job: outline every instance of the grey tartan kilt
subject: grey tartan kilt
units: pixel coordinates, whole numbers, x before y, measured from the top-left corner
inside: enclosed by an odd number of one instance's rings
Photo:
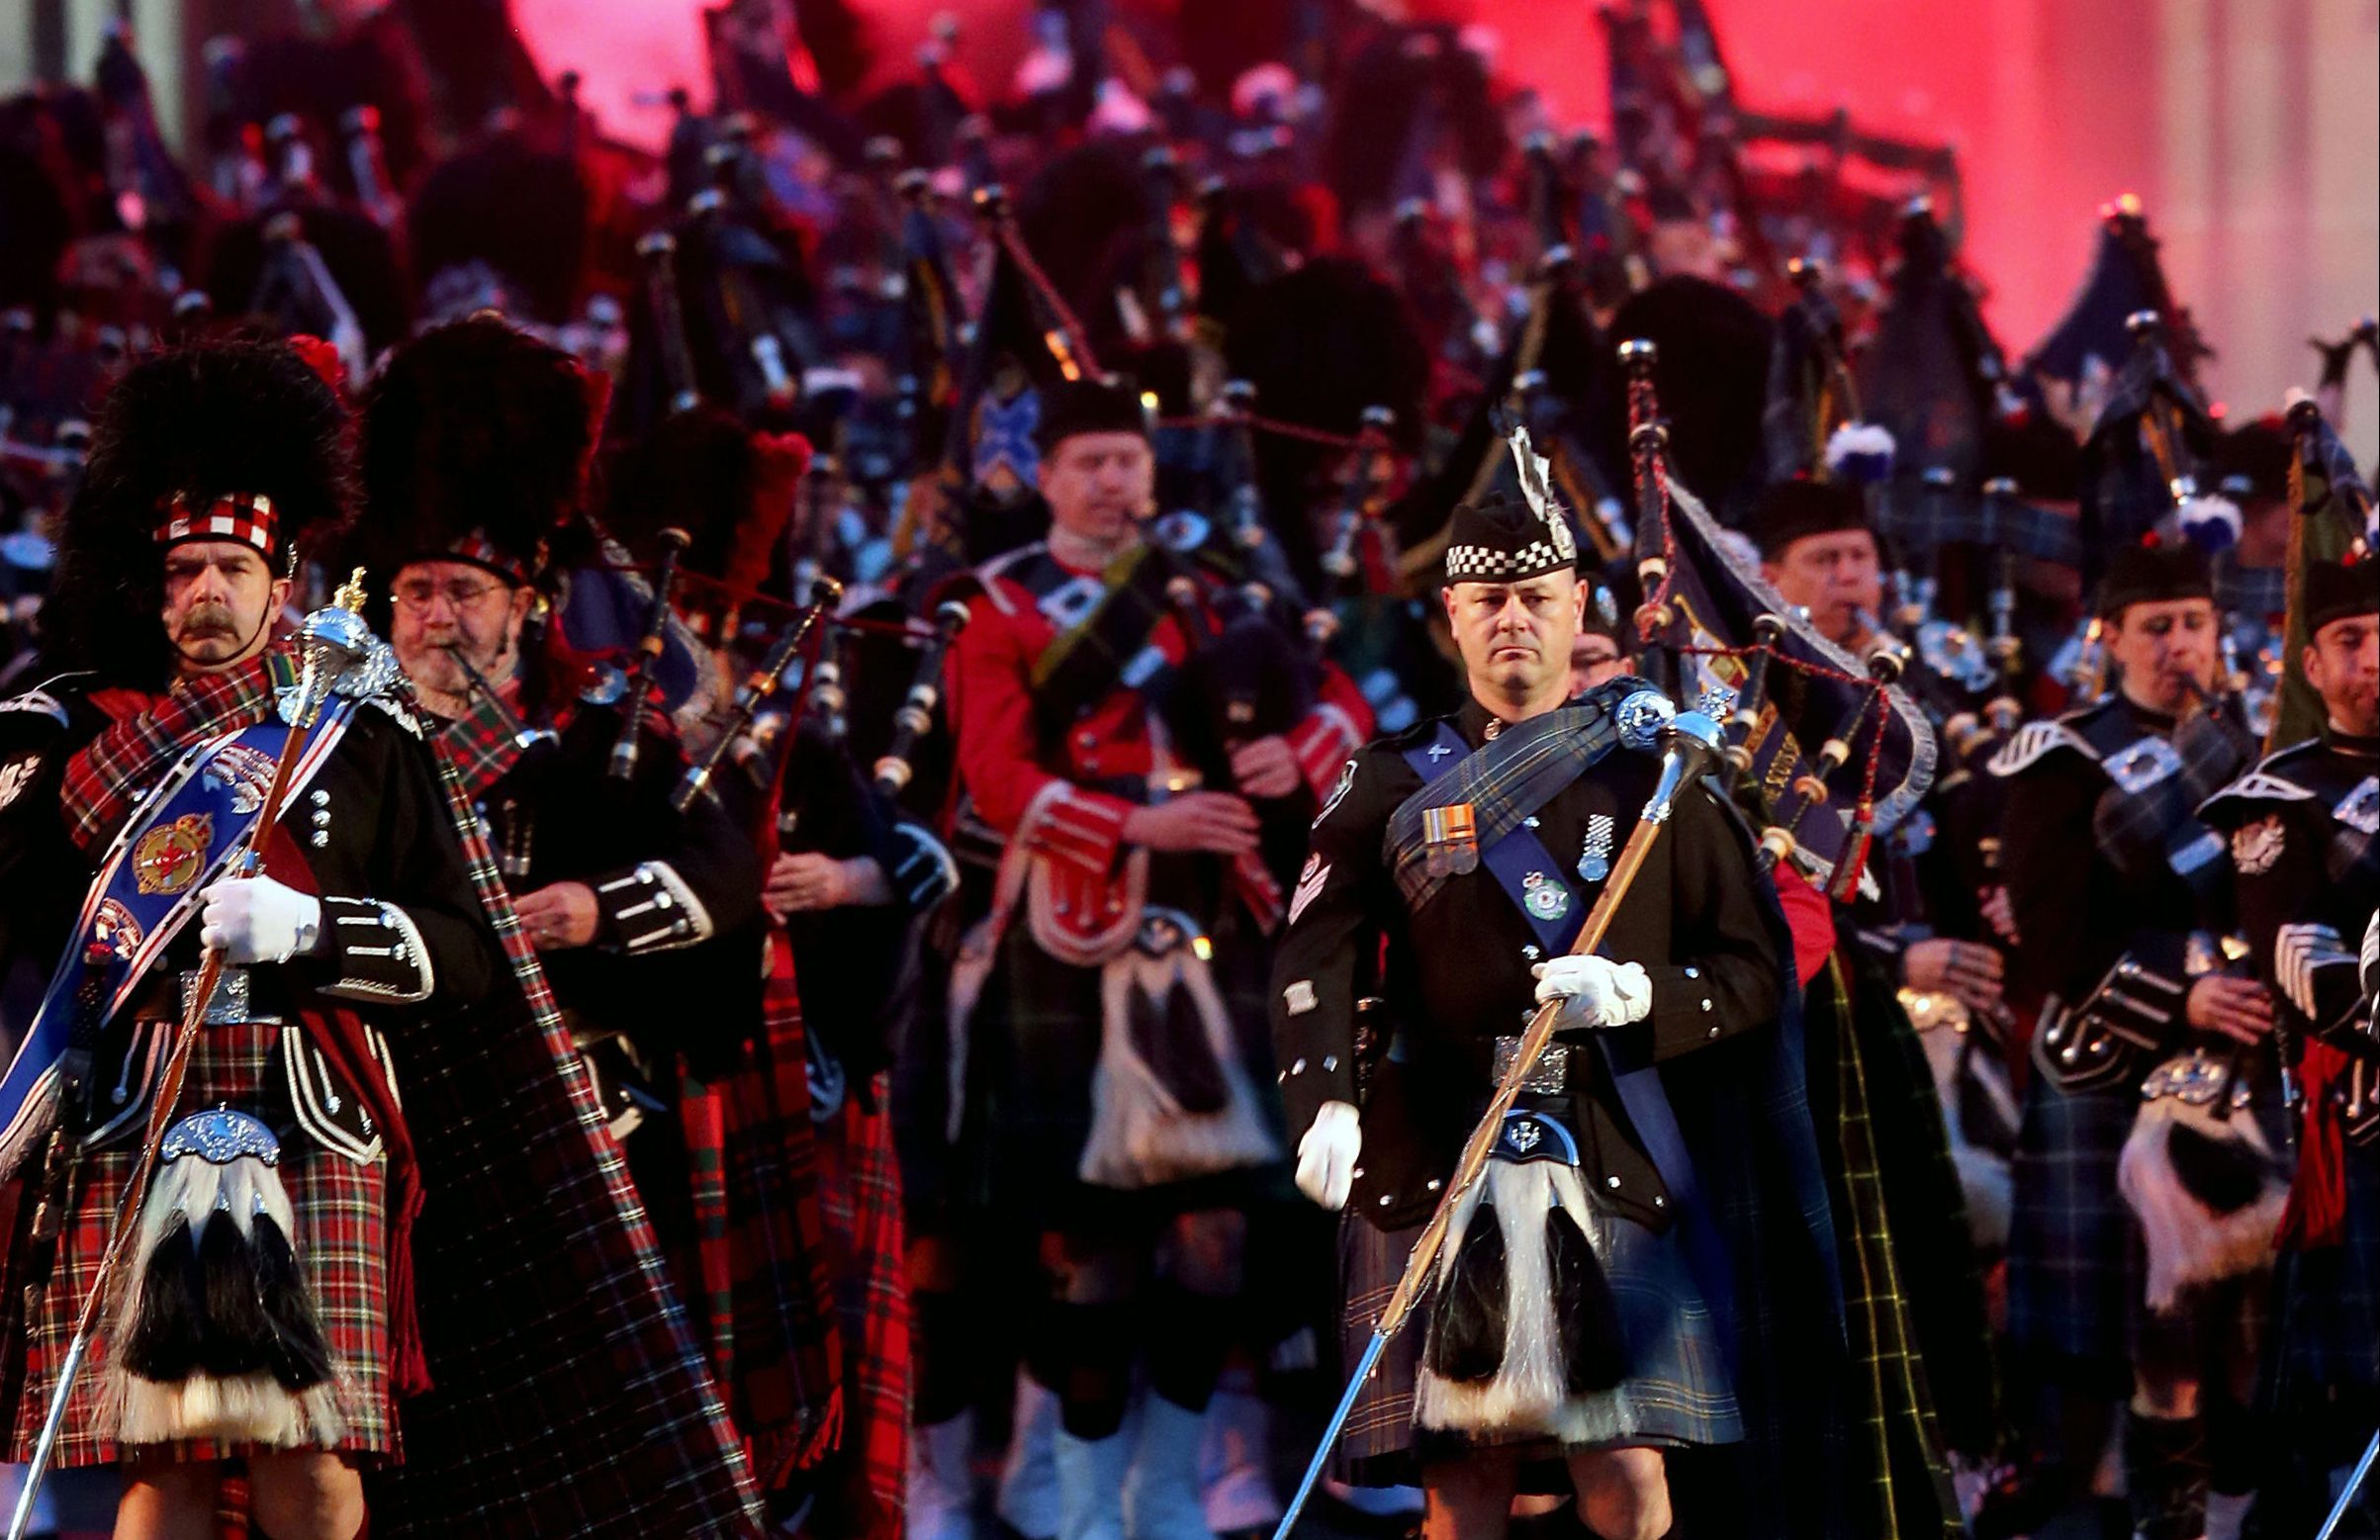
[[[1675,1233],[1658,1234],[1632,1222],[1611,1218],[1612,1248],[1601,1258],[1618,1308],[1630,1362],[1630,1375],[1617,1392],[1633,1415],[1633,1430],[1607,1444],[1661,1446],[1726,1444],[1744,1437],[1725,1345],[1693,1280]],[[1426,1296],[1397,1338],[1390,1343],[1351,1410],[1334,1459],[1337,1478],[1360,1485],[1410,1484],[1418,1480],[1417,1459],[1462,1448],[1457,1435],[1418,1430],[1414,1420],[1414,1397],[1431,1310]],[[1377,1319],[1390,1302],[1422,1224],[1389,1232],[1351,1214],[1341,1219],[1339,1236],[1342,1367],[1351,1372],[1367,1346]],[[1546,1457],[1560,1452],[1548,1441],[1538,1440]]]
[[[2270,1367],[2277,1376],[2278,1404],[2283,1408],[2325,1404],[2335,1392],[2380,1390],[2380,1145],[2346,1150],[2346,1213],[2343,1244],[2315,1251],[2283,1250],[2276,1274],[2274,1309],[2281,1318],[2280,1337]]]
[[[2135,1123],[2140,1099],[2130,1088],[2076,1093],[2061,1092],[2037,1075],[2028,1085],[2012,1172],[2013,1192],[2007,1274],[2009,1335],[2019,1352],[2121,1364],[2126,1360],[2128,1322],[2145,1286],[2134,1237],[2134,1222],[2117,1189],[2120,1152]]]

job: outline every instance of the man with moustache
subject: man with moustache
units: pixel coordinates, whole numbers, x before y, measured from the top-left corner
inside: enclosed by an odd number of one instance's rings
[[[2320,735],[2271,755],[2205,804],[2201,816],[2228,836],[2240,924],[2257,979],[2272,998],[2277,1040],[2292,1057],[2305,1100],[2294,1200],[2284,1223],[2260,1412],[2273,1420],[2277,1477],[2260,1492],[2258,1517],[2270,1534],[2309,1532],[2319,1523],[2334,1488],[2380,1422],[2380,1038],[2358,968],[2358,940],[2366,968],[2374,963],[2373,942],[2361,939],[2380,906],[2380,564],[2367,553],[2355,560],[2312,563],[2302,589],[2307,633],[2300,669],[2326,708]]]
[[[2207,872],[2188,834],[2186,797],[2172,829],[2155,828],[2148,850],[2116,809],[2184,779],[2175,730],[2213,694],[2219,678],[2218,620],[2206,559],[2193,545],[2153,543],[2122,547],[2112,557],[2096,602],[2116,688],[2095,705],[2023,727],[1988,765],[2008,784],[2001,856],[2017,944],[2007,979],[2013,1005],[2038,1017],[2015,1163],[2009,1266],[2009,1330],[2024,1366],[2057,1401],[2065,1447],[2053,1453],[2073,1497],[2087,1496],[2113,1403],[2126,1400],[2125,1463],[2131,1511],[2145,1534],[2195,1536],[2208,1492],[2201,1391],[2214,1401],[2221,1379],[2202,1379],[2201,1364],[2238,1355],[2236,1339],[2200,1352],[2201,1312],[2148,1309],[2133,1216],[2118,1200],[2118,1165],[2144,1105],[2144,1079],[2169,1092],[2168,1053],[2226,1050],[2242,1060],[2241,1086],[2261,1081],[2275,1015],[2267,985],[2225,969],[2213,939],[2199,929],[2222,903],[2195,890],[2187,871]]]
[[[26,1460],[39,1434],[162,1083],[162,1065],[209,948],[224,955],[155,1174],[91,1358],[71,1388],[56,1464],[124,1463],[119,1535],[211,1534],[226,1464],[243,1466],[257,1523],[272,1536],[349,1540],[367,1525],[361,1468],[399,1458],[398,1401],[426,1387],[409,1261],[421,1181],[392,1068],[409,1024],[481,1001],[501,985],[504,958],[474,891],[449,804],[393,674],[344,673],[311,734],[276,830],[251,834],[281,745],[276,697],[299,678],[299,650],[275,639],[300,535],[343,516],[349,472],[344,413],[331,391],[289,346],[243,341],[185,349],[139,363],[111,390],[85,487],[68,517],[58,589],[46,613],[50,684],[8,703],[10,719],[56,728],[32,758],[14,758],[0,821],[8,867],[49,894],[47,950],[67,953],[6,1083],[7,1164],[29,1187],[8,1256],[10,1460]],[[251,836],[266,847],[266,872],[240,877],[229,863]]]
[[[1420,1481],[1429,1540],[1504,1534],[1514,1494],[1571,1491],[1587,1529],[1610,1540],[1685,1534],[1836,1534],[1809,1499],[1828,1462],[1781,1460],[1780,1409],[1817,1430],[1836,1406],[1825,1350],[1780,1378],[1773,1342],[1742,1305],[1755,1296],[1810,1344],[1840,1343],[1823,1282],[1833,1248],[1800,1081],[1769,1056],[1792,1042],[1790,945],[1768,883],[1755,876],[1741,824],[1706,786],[1684,791],[1597,955],[1567,954],[1653,784],[1659,695],[1623,675],[1572,695],[1576,638],[1588,600],[1563,513],[1494,498],[1453,513],[1442,601],[1469,678],[1466,706],[1358,752],[1323,811],[1273,974],[1272,1016],[1301,1190],[1342,1221],[1343,1334],[1348,1358],[1360,1351],[1536,1003],[1560,1001],[1561,1025],[1507,1120],[1477,1194],[1456,1211],[1426,1307],[1364,1388],[1344,1430],[1341,1473],[1363,1484]],[[1769,1180],[1770,1253],[1733,1227],[1747,1180]],[[1524,795],[1504,789],[1505,767],[1558,757],[1562,774],[1536,774]],[[1750,1086],[1798,1110],[1769,1118],[1728,1097]]]
[[[1042,395],[1037,479],[1052,513],[1049,537],[980,568],[950,671],[958,765],[977,816],[1006,839],[991,917],[972,935],[959,963],[953,1039],[964,1044],[969,1106],[964,1133],[994,1211],[1040,1235],[1048,1295],[1024,1341],[1027,1372],[1061,1404],[1054,1452],[1063,1540],[1194,1540],[1204,1534],[1197,1466],[1202,1414],[1238,1328],[1246,1209],[1282,1147],[1261,1075],[1260,991],[1269,931],[1290,899],[1263,855],[1266,830],[1301,829],[1359,738],[1347,707],[1322,702],[1281,724],[1237,723],[1219,761],[1202,761],[1190,745],[1206,702],[1196,650],[1226,586],[1196,555],[1172,548],[1151,513],[1155,460],[1140,396],[1128,381],[1080,380]],[[1284,648],[1270,662],[1283,679],[1298,660]],[[1145,1365],[1147,1392],[1135,1406],[1135,1366]]]

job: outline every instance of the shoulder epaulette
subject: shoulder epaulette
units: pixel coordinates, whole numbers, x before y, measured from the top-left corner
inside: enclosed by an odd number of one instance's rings
[[[65,709],[59,701],[44,689],[37,688],[0,701],[0,712],[31,712],[48,716],[60,726],[67,726],[68,718]]]
[[[2064,720],[2026,722],[1993,756],[1986,767],[1990,773],[2000,776],[2015,775],[2055,750],[2069,749],[2096,763],[2100,758],[2099,752]]]
[[[2267,756],[2246,773],[2216,791],[2199,806],[2198,813],[2202,819],[2228,801],[2295,802],[2316,799],[2320,794],[2317,789],[2304,784],[2286,773],[2288,768],[2320,747],[2320,740],[2308,740]]]
[[[1001,589],[1002,582],[1017,583],[1011,575],[1022,564],[1048,551],[1046,542],[1035,542],[1004,553],[981,564],[973,570],[973,576],[983,595],[1003,614],[1015,613],[1017,605]]]

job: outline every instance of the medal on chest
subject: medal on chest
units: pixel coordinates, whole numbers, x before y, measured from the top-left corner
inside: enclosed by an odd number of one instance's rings
[[[1603,812],[1589,815],[1581,853],[1576,868],[1581,879],[1588,882],[1602,881],[1608,875],[1610,859],[1614,848],[1615,828],[1613,817]]]
[[[1463,875],[1475,870],[1479,864],[1480,853],[1474,804],[1462,802],[1423,810],[1422,816],[1426,870],[1430,876]]]

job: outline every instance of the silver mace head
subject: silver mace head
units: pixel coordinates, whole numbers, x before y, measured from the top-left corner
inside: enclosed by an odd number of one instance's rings
[[[311,726],[321,702],[342,672],[369,657],[376,640],[362,616],[365,568],[357,567],[333,595],[331,603],[307,615],[298,637],[303,663],[294,709],[283,714],[295,726]]]
[[[1718,756],[1724,740],[1719,721],[1704,707],[1712,702],[1704,701],[1693,709],[1678,712],[1658,731],[1663,753],[1659,780],[1641,816],[1643,822],[1660,823],[1668,819],[1679,794],[1707,771]]]

